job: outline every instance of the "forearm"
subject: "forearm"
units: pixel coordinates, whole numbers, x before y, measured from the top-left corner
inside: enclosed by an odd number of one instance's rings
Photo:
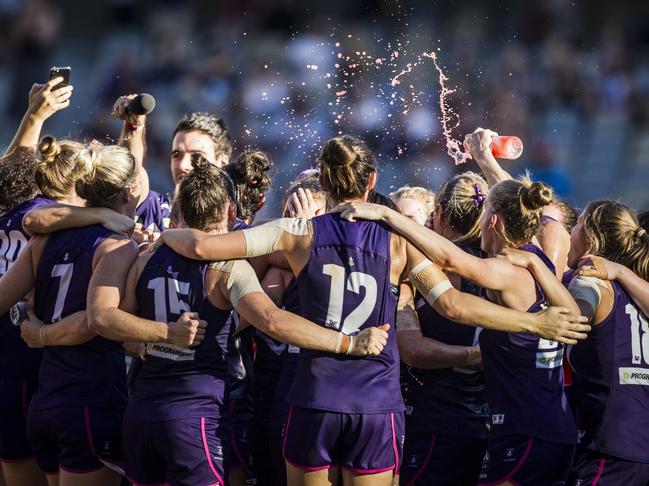
[[[127,148],[134,158],[140,169],[142,167],[146,149],[146,130],[144,125],[138,127],[134,127],[126,122],[124,122],[120,134],[119,145]]]
[[[108,308],[95,311],[94,314],[89,316],[90,322],[90,326],[97,334],[109,339],[117,341],[148,342],[166,342],[168,337],[168,325],[166,324],[141,318],[116,308]]]
[[[32,234],[48,234],[65,229],[83,227],[98,224],[102,224],[104,220],[102,215],[104,210],[103,208],[87,208],[64,205],[56,205],[33,210],[26,214],[23,219],[23,226],[26,231]]]
[[[632,299],[638,306],[645,316],[649,316],[649,282],[644,280],[626,267],[623,267],[617,276],[617,280],[624,288]]]
[[[538,259],[534,259],[528,269],[532,274],[544,293],[546,299],[551,305],[565,307],[572,313],[576,315],[580,315],[580,310],[577,304],[567,288],[559,281],[554,273],[552,273],[546,265]]]
[[[512,179],[511,175],[501,167],[497,160],[493,156],[489,151],[473,157],[475,161],[481,170],[489,186],[492,187],[502,181]]]
[[[96,334],[88,327],[87,315],[85,311],[79,311],[64,318],[56,323],[45,325],[41,331],[41,336],[44,346],[72,346],[82,344],[93,338]]]
[[[209,261],[224,261],[246,257],[246,242],[242,232],[238,231],[221,235],[209,235],[201,231],[190,229],[173,229],[165,231],[161,234],[161,238],[165,244],[169,246],[175,251],[185,257],[193,259]]]
[[[14,150],[19,147],[25,147],[32,148],[37,146],[44,121],[38,117],[28,112],[24,116],[14,137],[10,144],[5,151],[4,155],[10,154]]]
[[[335,353],[338,336],[338,332],[324,328],[301,317],[286,311],[279,309],[270,311],[266,314],[265,318],[258,322],[253,323],[253,325],[268,335],[279,341],[302,348]],[[349,342],[347,337],[341,348],[343,352],[347,349],[347,345]]]
[[[465,366],[469,360],[470,354],[469,348],[464,346],[449,345],[423,336],[416,340],[410,338],[406,341],[402,340],[399,332],[397,335],[397,340],[401,357],[401,361],[411,366],[422,369],[440,369]]]

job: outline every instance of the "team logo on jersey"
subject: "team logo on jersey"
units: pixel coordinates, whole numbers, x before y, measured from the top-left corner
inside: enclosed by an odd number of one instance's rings
[[[640,385],[649,386],[649,369],[642,368],[624,367],[620,367],[619,370],[619,381],[621,385]]]
[[[153,356],[174,361],[193,361],[195,357],[195,350],[191,350],[177,345],[160,343],[147,343],[146,348],[147,355]]]
[[[504,424],[505,415],[503,414],[493,414],[491,417],[491,423],[494,425],[500,425]]]
[[[355,261],[354,261],[353,257],[350,256],[348,259],[348,264],[351,268],[352,267],[355,265]]]
[[[9,227],[11,225],[12,219],[13,218],[9,218],[6,224],[6,227]]]
[[[69,259],[69,254],[67,251],[64,256],[63,261],[68,261]]]
[[[513,448],[507,448],[505,451],[505,461],[510,461],[515,460],[514,453],[515,455],[515,449]]]
[[[578,443],[581,443],[582,440],[585,435],[585,430],[578,430]]]
[[[412,455],[408,457],[407,461],[408,467],[418,467],[419,463],[419,456],[417,455]]]

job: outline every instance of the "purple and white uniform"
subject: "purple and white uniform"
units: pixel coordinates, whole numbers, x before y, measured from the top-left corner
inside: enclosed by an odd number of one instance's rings
[[[621,286],[613,280],[614,306],[610,314],[599,325],[594,325],[587,339],[572,348],[570,355],[570,361],[575,371],[573,388],[580,435],[580,449],[573,470],[576,480],[581,480],[583,484],[596,484],[595,477],[603,484],[649,485],[649,385],[649,338],[649,322]]]
[[[406,433],[404,447],[404,459],[400,475],[401,483],[405,485],[428,485],[475,484],[478,478],[487,444],[487,408],[484,372],[476,368],[464,367],[437,369],[419,369],[402,364],[401,382],[406,409]],[[460,346],[476,346],[480,328],[460,325],[444,317],[428,304],[423,296],[417,293],[414,299],[423,336],[451,345]],[[463,278],[459,288],[463,292],[482,297],[485,290]],[[462,249],[479,257],[481,252],[467,248]],[[449,467],[449,464],[459,464],[463,467]]]
[[[161,232],[169,227],[171,208],[170,210],[169,196],[164,196],[155,191],[150,190],[145,200],[137,207],[135,217],[135,222],[142,225],[143,229],[153,231],[158,233]]]
[[[121,343],[97,336],[83,344],[74,346],[49,346],[44,348],[37,389],[31,401],[27,422],[28,438],[37,455],[45,455],[47,462],[40,465],[47,472],[56,472],[59,468],[73,472],[89,472],[110,464],[121,463],[121,440],[119,430],[126,401],[125,360]],[[92,276],[94,254],[101,243],[114,233],[98,225],[61,231],[49,236],[38,265],[35,290],[35,315],[46,324],[54,323],[67,316],[86,309],[86,299],[89,283]]]
[[[508,480],[527,485],[546,484],[550,481],[563,481],[567,475],[577,439],[575,424],[564,393],[562,362],[564,346],[557,342],[542,339],[530,333],[509,333],[485,329],[481,333],[479,339],[484,365],[491,424],[488,450],[479,484],[493,484]],[[529,244],[519,248],[534,253],[554,272],[553,265],[544,253],[536,246]],[[527,311],[538,312],[546,306],[545,297],[537,285],[537,300]]]
[[[308,262],[297,279],[300,299],[303,304],[303,316],[319,325],[352,334],[371,326],[390,324],[388,343],[380,355],[363,359],[324,352],[302,349],[288,401],[292,405],[286,427],[284,454],[287,461],[296,467],[313,470],[324,469],[336,464],[360,473],[375,473],[399,469],[402,443],[404,407],[399,385],[399,360],[394,327],[399,290],[390,284],[390,230],[380,223],[365,221],[350,223],[334,213],[312,218],[313,244]]]
[[[29,348],[20,336],[20,328],[12,324],[9,313],[0,316],[0,461],[13,462],[28,458],[34,455],[27,439],[25,419],[31,397],[36,387],[42,350]],[[30,211],[53,203],[54,201],[39,195],[30,200],[26,201],[0,216],[0,276],[4,275],[25,247],[30,237],[23,229],[22,222],[25,215]]]
[[[164,244],[151,256],[137,282],[136,295],[139,306],[138,316],[161,322],[175,322],[183,312],[197,312],[208,324],[204,341],[199,346],[188,348],[162,343],[148,343],[145,362],[135,382],[135,392],[127,407],[123,430],[127,477],[137,484],[225,484],[223,477],[227,478],[227,450],[229,435],[227,403],[228,377],[228,346],[232,330],[230,316],[231,310],[218,309],[209,302],[204,285],[204,280],[209,264],[180,256]]]

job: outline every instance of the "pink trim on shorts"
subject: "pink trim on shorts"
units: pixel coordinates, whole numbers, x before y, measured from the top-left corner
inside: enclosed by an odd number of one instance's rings
[[[247,476],[253,476],[246,462],[243,458],[236,442],[234,427],[232,427],[231,438],[231,443],[232,449],[243,469]],[[231,399],[230,404],[230,412],[231,418],[234,414],[235,406],[235,401]]]
[[[26,456],[21,458],[13,459],[7,459],[0,457],[0,463],[3,463],[10,464],[23,462],[34,458],[34,455],[29,455],[31,456]]]
[[[430,446],[427,455],[423,464],[411,479],[405,486],[414,486],[416,482],[419,478],[424,472],[428,464],[429,464],[436,441],[436,434],[432,434],[432,438]]]
[[[223,479],[218,472],[213,463],[211,455],[209,450],[209,446],[207,440],[205,428],[205,417],[201,417],[200,421],[201,427],[201,434],[204,451],[207,459],[208,464],[210,469],[217,479],[217,483],[213,483],[217,486],[225,486]]]
[[[360,474],[378,474],[389,471],[394,470],[396,475],[398,475],[398,469],[399,461],[397,449],[396,436],[394,425],[394,414],[390,413],[391,426],[392,432],[392,443],[395,460],[395,465],[383,468],[371,469],[362,469],[352,468],[347,466],[343,466],[343,468],[355,473]]]
[[[601,458],[599,464],[598,469],[591,486],[596,486],[598,483],[600,479],[603,472],[604,467],[606,460],[607,459]]]
[[[28,410],[28,397],[27,399],[28,391],[28,385],[27,380],[22,380],[21,395],[21,401],[23,417],[25,417],[26,418]]]
[[[98,468],[84,469],[77,469],[65,467],[61,465],[59,465],[59,469],[69,473],[76,474],[86,474],[94,472],[101,470],[104,466],[96,467]]]
[[[524,464],[528,457],[532,447],[533,443],[533,438],[530,437],[528,440],[528,444],[524,452],[522,457],[513,469],[504,477],[496,481],[488,483],[478,483],[478,486],[495,486],[499,485],[503,482],[510,481],[513,476],[518,472]]]
[[[294,463],[287,458],[286,453],[286,447],[288,434],[289,432],[293,409],[293,405],[289,405],[288,417],[287,418],[285,431],[283,440],[282,453],[285,461],[292,466],[299,469],[309,471],[318,471],[328,469],[332,466],[328,465],[316,467],[311,467],[299,465]]]
[[[130,482],[135,486],[165,486],[166,483],[162,482],[163,483],[140,483],[136,481],[131,477],[127,475],[125,475],[126,479]]]

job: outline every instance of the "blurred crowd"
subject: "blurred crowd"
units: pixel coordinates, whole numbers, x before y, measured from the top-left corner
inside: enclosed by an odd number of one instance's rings
[[[322,142],[341,131],[362,137],[378,155],[383,168],[379,186],[385,193],[405,182],[433,187],[455,169],[444,148],[439,119],[437,74],[431,63],[420,62],[393,87],[391,79],[425,51],[436,51],[453,89],[449,104],[462,118],[454,133],[459,138],[479,125],[523,138],[526,148],[522,158],[506,167],[515,172],[530,168],[537,178],[549,182],[568,200],[580,205],[592,193],[621,197],[639,208],[649,205],[649,198],[633,184],[649,174],[649,102],[649,8],[638,1],[622,7],[598,1],[476,2],[315,1],[302,4],[289,0],[205,1],[194,2],[111,0],[99,2],[35,0],[0,0],[1,55],[0,88],[4,104],[0,124],[6,134],[12,133],[26,105],[30,83],[43,82],[51,65],[72,65],[73,105],[46,128],[51,132],[107,140],[117,138],[119,125],[109,118],[115,98],[129,92],[150,92],[159,102],[149,121],[147,165],[154,189],[171,190],[168,167],[171,133],[178,118],[191,111],[210,111],[224,117],[235,138],[235,153],[253,145],[269,152],[274,160],[274,182],[279,188],[298,171],[311,165]],[[607,143],[596,128],[609,125],[616,131],[616,145],[608,152],[597,149]],[[591,164],[603,172],[592,173],[595,187],[577,177]],[[273,203],[264,210],[275,213]]]

